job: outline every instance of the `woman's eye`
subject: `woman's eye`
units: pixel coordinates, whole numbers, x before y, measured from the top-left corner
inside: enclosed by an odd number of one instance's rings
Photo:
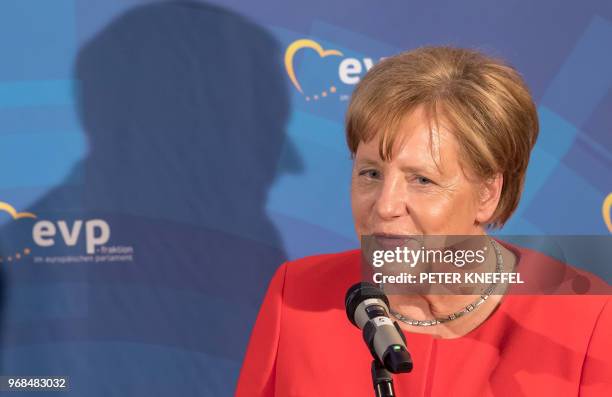
[[[359,175],[369,177],[367,178],[378,179],[380,176],[380,172],[377,170],[370,169],[366,170],[363,170],[359,172]]]
[[[421,176],[417,176],[416,179],[417,183],[421,185],[428,185],[434,182],[431,181],[431,180],[425,177]]]

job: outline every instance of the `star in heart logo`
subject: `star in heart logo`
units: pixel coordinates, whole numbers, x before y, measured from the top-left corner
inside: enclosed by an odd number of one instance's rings
[[[4,212],[8,213],[13,220],[25,219],[26,218],[35,219],[37,218],[35,214],[27,212],[20,212],[16,210],[13,206],[8,203],[0,201],[0,212]],[[5,262],[3,261],[12,262],[17,261],[30,254],[32,250],[28,247],[21,249],[11,253],[5,257],[0,256],[0,263]]]
[[[331,56],[344,56],[341,51],[333,49],[324,49],[320,44],[313,40],[309,39],[298,39],[290,44],[287,48],[285,52],[284,60],[286,71],[293,85],[300,93],[304,95],[304,92],[295,72],[294,63],[294,58],[296,54],[303,49],[309,49],[313,50],[318,54],[320,58],[325,58]],[[330,93],[336,93],[336,87],[332,86],[328,89]],[[323,91],[320,94],[321,98],[328,95],[328,91]],[[319,99],[319,94],[315,94],[311,98],[315,100]],[[305,100],[310,100],[311,96],[306,96]]]

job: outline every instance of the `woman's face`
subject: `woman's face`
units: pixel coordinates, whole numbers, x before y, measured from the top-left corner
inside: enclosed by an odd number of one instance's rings
[[[379,157],[379,138],[375,137],[367,143],[360,143],[355,156],[352,174],[351,193],[352,209],[357,234],[360,239],[362,235],[461,235],[484,234],[484,229],[480,224],[487,221],[497,206],[501,180],[486,188],[476,178],[467,176],[459,161],[458,143],[454,136],[443,128],[431,134],[426,120],[421,109],[417,109],[405,117],[399,125],[398,136],[394,144],[392,159],[386,162]]]

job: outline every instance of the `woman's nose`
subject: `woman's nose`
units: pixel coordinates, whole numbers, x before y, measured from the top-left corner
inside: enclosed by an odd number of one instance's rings
[[[395,177],[387,177],[384,180],[375,205],[375,210],[380,219],[386,220],[393,219],[407,214],[408,213],[406,201],[406,190],[404,184],[403,178]]]

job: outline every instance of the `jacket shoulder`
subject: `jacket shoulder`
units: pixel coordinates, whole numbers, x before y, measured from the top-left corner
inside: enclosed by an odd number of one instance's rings
[[[337,273],[343,273],[350,272],[351,270],[359,272],[361,250],[355,249],[336,253],[324,254],[309,256],[290,261],[286,263],[287,270],[287,274],[292,277],[306,277],[320,275],[327,275]]]
[[[314,304],[319,302],[325,306],[329,304],[344,306],[344,295],[350,286],[361,280],[361,250],[351,250],[337,253],[309,256],[285,263],[286,271],[284,289],[285,302],[300,306]]]

